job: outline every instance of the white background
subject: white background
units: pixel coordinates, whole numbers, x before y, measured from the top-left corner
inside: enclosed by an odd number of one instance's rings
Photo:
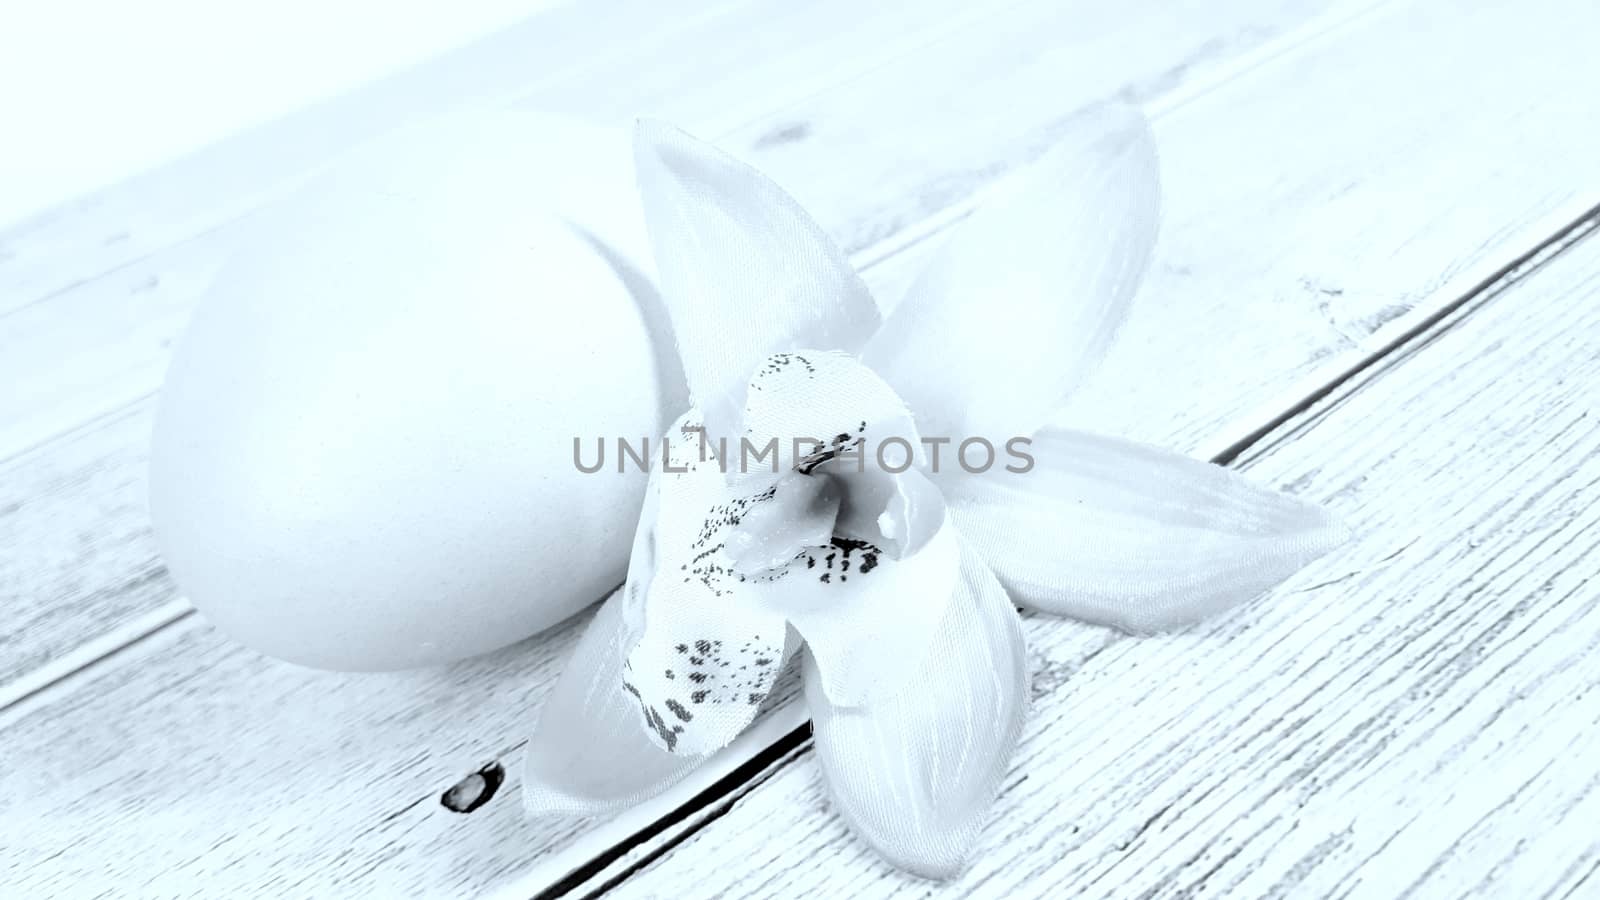
[[[462,0],[424,4],[395,0],[276,0],[270,3],[214,0],[8,0],[0,5],[0,227],[174,159],[231,134],[348,90],[512,24],[563,0]]]

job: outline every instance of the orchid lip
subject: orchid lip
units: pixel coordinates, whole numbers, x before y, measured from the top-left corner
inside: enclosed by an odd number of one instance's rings
[[[783,476],[771,489],[770,500],[750,507],[726,536],[723,550],[732,562],[734,571],[741,575],[756,576],[781,568],[799,557],[805,549],[825,545],[831,539],[845,493],[844,486],[835,478],[825,474],[814,476],[807,470],[798,469]]]

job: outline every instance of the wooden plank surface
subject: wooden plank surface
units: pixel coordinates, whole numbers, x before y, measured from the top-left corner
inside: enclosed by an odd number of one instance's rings
[[[527,92],[620,114],[639,102],[681,119],[772,172],[817,210],[882,295],[893,296],[936,246],[938,232],[993,178],[1038,153],[1083,102],[1118,92],[1149,101],[1159,111],[1168,219],[1146,301],[1103,379],[1065,414],[1106,428],[1206,453],[1244,439],[1599,201],[1600,181],[1570,123],[1595,116],[1596,62],[1573,45],[1595,12],[1563,3],[1215,4],[1173,12],[1175,19],[1034,2],[922,22],[893,58],[763,105],[760,86],[712,79],[760,56],[774,82],[791,85],[827,57],[879,45],[815,27],[815,52],[777,42],[748,57],[661,47],[660,81],[615,62],[573,69],[570,84],[609,84],[586,100],[547,85]],[[535,828],[520,819],[513,754],[572,629],[444,670],[371,677],[315,673],[261,659],[187,616],[155,562],[141,510],[147,400],[166,348],[226,245],[226,231],[206,231],[261,201],[228,193],[151,227],[143,255],[61,293],[70,256],[17,254],[27,264],[15,283],[46,292],[0,319],[0,372],[28,389],[0,402],[0,533],[21,551],[0,560],[0,581],[31,625],[0,634],[0,881],[27,896],[72,883],[134,894],[467,893],[500,884],[531,893],[709,786],[707,778],[636,812],[609,830]],[[486,761],[502,759],[513,768],[501,796],[467,817],[444,811],[438,793]],[[1083,630],[1045,669],[1064,676],[1073,666],[1123,658],[1103,634]],[[795,721],[796,709],[718,761],[725,773]],[[60,248],[94,233],[94,224],[46,234],[37,247]],[[267,179],[279,189],[316,164],[317,152]],[[714,15],[783,15],[762,4],[729,4]],[[809,766],[783,766],[750,804]],[[829,818],[807,820],[783,838],[803,842]],[[1551,47],[1550,53],[1496,55],[1506,45]],[[1433,35],[1428,55],[1415,53],[1415,34]],[[1547,790],[1547,810],[1573,799]]]
[[[92,663],[58,685],[37,677],[25,685],[29,696],[0,714],[9,762],[4,778],[15,779],[1,809],[7,879],[30,893],[71,882],[88,888],[132,885],[154,894],[192,889],[324,892],[402,884],[455,894],[493,883],[578,832],[524,824],[514,802],[501,800],[464,819],[441,809],[436,798],[444,788],[491,758],[508,755],[526,728],[528,711],[570,643],[570,630],[455,669],[393,676],[336,676],[276,664],[229,644],[194,618],[181,618],[124,648],[92,641]],[[1049,91],[1050,106],[1019,106],[1015,130],[992,136],[963,134],[948,157],[918,147],[940,211],[1049,143],[1038,127],[1056,125],[1078,105],[1148,77],[1148,65],[1170,66],[1188,44],[1169,43],[1118,56],[1135,64],[1122,81],[1086,79],[1082,94],[1062,93],[1053,82],[1064,73],[1115,68],[1104,56],[1093,66],[1077,55],[1042,54],[1023,75],[1001,68],[1007,79],[962,86],[977,96],[1000,97],[1020,76]],[[136,497],[138,449],[112,473],[62,457],[52,442],[10,462],[43,474],[26,483],[78,483],[105,476]],[[902,203],[875,192],[862,198],[878,205],[859,218],[868,234],[912,230],[931,194],[917,182]],[[106,352],[105,342],[82,335],[129,296],[113,289],[97,305],[75,306],[76,291],[50,313],[55,319],[90,323],[74,337],[70,327],[56,330],[85,348],[79,357]],[[179,290],[153,303],[178,326],[184,303],[204,284],[204,270],[180,267],[148,293],[176,284]],[[138,434],[137,406],[79,431],[87,447],[102,430]],[[116,584],[116,577],[94,581],[83,558],[61,557],[56,571],[87,590]],[[56,527],[56,534],[93,553],[101,518],[87,517],[88,528]],[[1219,24],[1211,10],[1211,26],[1241,33],[1241,49],[1269,36],[1251,18]],[[930,78],[968,45],[933,46],[919,64]],[[936,137],[948,124],[935,100],[921,106],[922,133]],[[878,83],[882,106],[894,103],[917,67]],[[839,145],[818,141],[812,169],[834,170]],[[1194,77],[1205,76],[1217,59],[1217,41],[1208,39]],[[18,511],[39,510],[46,492],[23,487]],[[1027,22],[1009,20],[991,39],[1010,43]],[[86,836],[115,853],[69,852]],[[871,112],[870,103],[834,120],[848,127]],[[24,307],[20,314],[41,316],[62,297]],[[68,519],[84,508],[67,497],[54,507]],[[858,98],[875,84],[865,79],[837,97]],[[191,259],[196,243],[176,246],[169,259]],[[117,551],[116,576],[140,553]],[[908,270],[885,266],[881,290]],[[746,132],[753,145],[771,126],[759,122]],[[150,631],[148,610],[132,620],[140,635]],[[35,519],[16,530],[25,536],[41,532]],[[113,352],[126,336],[108,327]],[[70,778],[62,766],[81,767],[89,774]],[[1194,42],[1194,31],[1163,40]],[[284,784],[307,785],[306,793],[284,791]],[[825,94],[815,100],[820,116],[827,111]],[[147,322],[136,338],[159,333]],[[808,159],[788,152],[784,166]],[[60,605],[78,610],[82,594]]]
[[[683,121],[763,166],[802,196],[864,267],[879,262],[950,221],[953,208],[1004,172],[1043,150],[1064,119],[1089,102],[1124,91],[1166,97],[1205,85],[1311,18],[1311,0],[1232,0],[1180,16],[1170,29],[1150,33],[1131,10],[1113,18],[1046,1],[1010,6],[979,23],[917,19],[921,43],[898,32],[892,19],[869,18],[859,26],[878,41],[878,67],[845,84],[793,102],[792,71],[855,51],[864,38],[845,41],[815,22],[809,26],[818,44],[773,54],[747,78],[732,78],[752,60],[720,49],[731,37],[723,20],[695,40],[715,51],[697,55],[678,45],[658,63],[668,68],[652,79],[633,69],[602,76],[583,68],[534,91],[526,102],[546,107],[580,98],[599,116],[620,116],[630,103]],[[0,462],[0,478],[17,508],[0,504],[0,528],[22,536],[15,552],[0,560],[0,582],[18,585],[17,613],[0,624],[0,703],[79,666],[126,623],[140,634],[148,621],[174,618],[184,608],[156,566],[143,507],[146,433],[170,346],[234,236],[226,227],[183,242],[0,319],[0,379],[19,388],[0,397],[0,459],[25,446],[39,445]],[[753,94],[786,106],[742,125],[727,116],[754,105]],[[87,601],[84,595],[148,577],[148,589],[120,593],[109,605]],[[889,264],[877,283],[884,296],[896,296],[908,267]],[[804,138],[773,142],[772,134],[791,134],[798,121]],[[22,590],[23,586],[68,584],[82,589]],[[781,87],[768,91],[762,76],[775,78]],[[217,200],[212,216],[232,208]],[[662,96],[662,84],[682,86]],[[98,490],[114,484],[114,499]],[[747,96],[732,100],[735,84]]]
[[[886,3],[864,7],[828,0],[805,7],[747,0],[706,4],[674,0],[611,0],[557,8],[422,65],[212,146],[190,157],[86,197],[0,233],[0,313],[57,295],[78,285],[225,225],[303,179],[347,147],[410,122],[466,106],[531,100],[542,108],[570,110],[589,116],[627,116],[665,104],[706,114],[727,114],[729,127],[858,75],[984,15],[947,0],[918,4]],[[991,13],[1013,4],[1001,1],[988,7]]]
[[[841,41],[828,25],[850,12],[847,3],[823,3],[808,17],[785,12],[775,3],[746,1],[709,15],[683,16],[668,5],[568,8],[431,66],[208,151],[197,159],[150,175],[90,202],[65,231],[53,217],[7,237],[9,257],[0,263],[1,293],[11,306],[0,350],[0,374],[23,389],[0,399],[0,456],[36,444],[93,416],[147,395],[159,384],[169,344],[238,234],[238,219],[296,185],[363,139],[447,111],[495,99],[548,109],[585,108],[594,119],[621,119],[623,108],[678,118],[696,109],[709,113],[692,124],[722,132],[746,120],[723,118],[722,109],[765,112],[903,56],[966,20],[948,0],[931,5],[917,18],[883,12],[857,18],[853,43]],[[827,70],[816,63],[842,51],[852,64]],[[619,30],[614,15],[639,17],[632,30]],[[798,83],[790,76],[808,64],[818,73]],[[789,28],[791,43],[770,46]]]
[[[1257,602],[1186,634],[1139,639],[1033,614],[1024,616],[1034,664],[1035,708],[978,859],[964,878],[939,890],[890,870],[826,811],[820,772],[805,752],[789,756],[723,814],[621,882],[607,897],[765,896],[1116,897],[1586,897],[1600,892],[1600,655],[1600,507],[1593,503],[1600,476],[1600,259],[1599,212],[1570,239],[1413,338],[1250,447],[1239,463],[1251,476],[1336,508],[1358,531],[1358,540]]]

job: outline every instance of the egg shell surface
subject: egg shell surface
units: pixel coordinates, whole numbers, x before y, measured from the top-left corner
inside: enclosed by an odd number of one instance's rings
[[[250,223],[180,340],[163,387],[152,446],[150,501],[158,544],[181,590],[210,621],[249,647],[292,662],[339,670],[395,669],[462,659],[534,635],[600,598],[623,579],[647,476],[633,468],[583,473],[574,465],[574,439],[594,440],[656,438],[684,400],[678,365],[651,281],[626,134],[513,111],[460,116],[392,134],[348,155]]]

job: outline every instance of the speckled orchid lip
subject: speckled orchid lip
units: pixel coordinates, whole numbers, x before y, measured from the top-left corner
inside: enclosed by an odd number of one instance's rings
[[[1090,374],[1124,318],[1155,243],[1159,184],[1152,136],[1137,111],[1112,106],[1023,174],[1010,180],[960,225],[886,320],[841,252],[791,197],[758,172],[664,124],[640,122],[635,143],[641,197],[693,407],[663,434],[665,439],[652,467],[625,585],[600,609],[546,703],[528,749],[524,794],[530,813],[590,816],[618,810],[664,790],[746,729],[761,710],[788,661],[799,657],[818,758],[837,814],[896,867],[932,878],[957,874],[971,853],[1021,736],[1029,697],[1026,652],[1014,604],[1139,632],[1175,627],[1260,593],[1343,541],[1349,533],[1320,508],[1257,486],[1227,470],[1155,448],[1045,424],[1052,408]],[[1027,442],[1027,475],[929,464],[924,436],[1014,435]],[[822,435],[822,447],[778,446],[771,470],[725,465],[731,447],[798,435]],[[858,449],[901,440],[915,457],[903,471],[849,465]]]

